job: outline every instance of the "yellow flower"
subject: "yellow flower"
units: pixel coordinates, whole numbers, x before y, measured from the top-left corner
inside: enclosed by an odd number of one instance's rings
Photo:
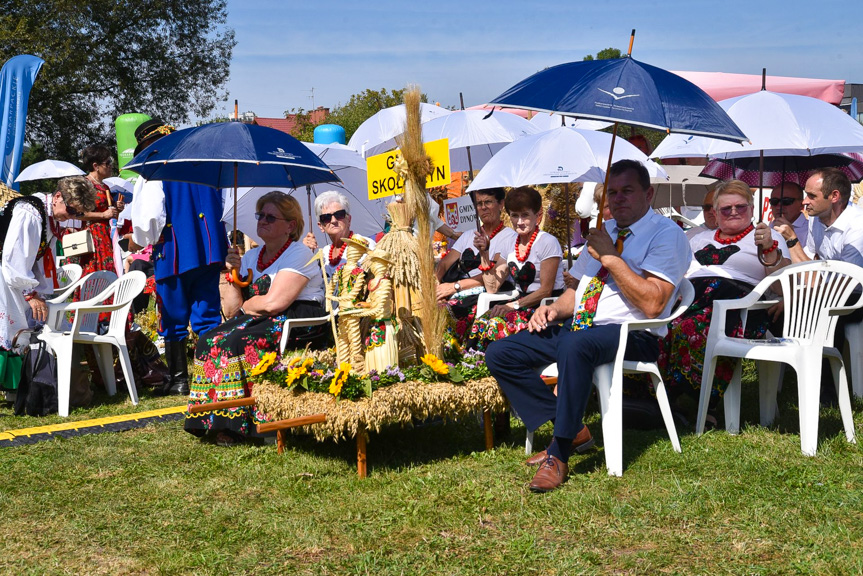
[[[342,362],[334,375],[329,388],[329,392],[333,395],[337,397],[340,395],[343,385],[347,381],[351,368],[350,363]]]
[[[288,363],[288,373],[286,379],[286,384],[290,387],[308,373],[308,372],[314,363],[314,358],[307,358],[303,361],[301,357],[295,357]]]
[[[255,376],[265,373],[275,362],[277,356],[276,352],[269,352],[263,356],[255,367],[251,370],[250,375]]]
[[[441,360],[432,354],[427,354],[420,358],[422,362],[429,366],[432,370],[438,374],[443,375],[447,375],[449,372],[449,367]]]

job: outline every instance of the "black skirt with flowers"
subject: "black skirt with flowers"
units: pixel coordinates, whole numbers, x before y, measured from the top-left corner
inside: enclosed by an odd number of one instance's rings
[[[190,377],[190,406],[210,402],[241,399],[252,395],[252,385],[247,376],[267,352],[278,352],[284,321],[290,318],[322,317],[325,313],[321,305],[313,301],[297,301],[282,313],[276,316],[255,317],[248,315],[239,316],[202,335],[196,347],[194,365]],[[229,431],[245,435],[255,432],[254,424],[266,421],[265,416],[254,407],[239,407],[198,414],[186,413],[185,430],[199,437],[210,431]]]

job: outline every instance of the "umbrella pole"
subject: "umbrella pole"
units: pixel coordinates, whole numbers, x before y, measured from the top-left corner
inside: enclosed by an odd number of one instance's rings
[[[612,162],[615,143],[618,127],[618,122],[614,122],[611,145],[608,159],[603,191],[598,208],[599,209],[599,213],[597,217],[596,229],[601,229],[603,220],[603,212],[606,202],[607,189],[609,181],[609,175]]]
[[[237,229],[237,205],[238,163],[234,162],[233,202],[234,206],[233,219],[233,228],[232,239],[235,248],[238,248]],[[246,287],[251,283],[252,277],[252,271],[250,267],[247,271],[247,276],[245,280],[241,277],[236,269],[231,270],[233,283],[240,287]]]
[[[568,269],[572,267],[572,238],[570,214],[570,183],[566,182],[564,186],[565,201],[564,199],[565,212],[567,245],[567,255]]]
[[[311,233],[313,233],[312,228],[312,210],[311,193],[312,195],[311,185],[306,185],[307,195],[307,207],[308,211],[309,231]]]
[[[472,190],[469,194],[474,209],[476,230],[482,232],[476,201],[475,193]],[[472,182],[474,178],[474,171],[473,171],[471,154],[469,145],[466,149],[468,161],[470,181]],[[461,110],[465,110],[463,98],[463,93],[460,92],[460,100]]]

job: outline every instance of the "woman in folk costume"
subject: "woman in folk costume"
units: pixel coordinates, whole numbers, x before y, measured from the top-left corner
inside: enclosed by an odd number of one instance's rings
[[[256,205],[257,232],[264,244],[247,252],[241,259],[236,248],[230,248],[226,263],[228,269],[252,270],[252,284],[243,289],[234,284],[234,296],[242,302],[238,315],[224,324],[200,336],[195,353],[195,362],[191,377],[191,405],[217,401],[232,400],[252,396],[253,389],[248,377],[266,354],[278,352],[285,319],[325,316],[323,302],[325,291],[320,268],[311,251],[299,241],[303,225],[302,210],[294,198],[281,192],[274,191],[261,196]],[[215,411],[198,415],[187,414],[185,430],[199,437],[208,432],[215,432],[217,444],[226,445],[242,440],[246,435],[254,433],[253,425],[264,418],[247,406]]]
[[[0,373],[3,377],[0,385],[8,391],[17,388],[17,377],[21,367],[8,366],[13,338],[17,332],[45,321],[47,317],[47,300],[55,289],[56,273],[54,256],[49,246],[60,229],[57,223],[78,217],[83,213],[94,209],[96,190],[84,177],[70,177],[59,180],[57,190],[46,200],[32,196],[22,196],[9,201],[0,213],[0,234],[4,235],[0,252],[0,264],[3,280],[0,284]]]
[[[354,233],[351,229],[351,208],[348,198],[342,193],[332,190],[321,193],[315,200],[314,208],[320,230],[329,237],[330,244],[323,248],[324,268],[327,278],[332,277],[336,270],[345,263],[346,259],[345,255],[347,247],[345,239],[353,237]],[[314,252],[318,250],[317,241],[313,233],[309,232],[303,239],[303,243]],[[373,249],[375,245],[374,241],[369,238],[369,247]]]
[[[111,204],[109,187],[103,183],[104,179],[113,176],[114,160],[110,150],[103,145],[91,145],[82,150],[82,160],[84,169],[88,171],[86,177],[96,190],[95,207],[76,217],[85,223],[85,228],[90,231],[94,252],[67,257],[67,262],[81,265],[84,275],[99,270],[111,271],[119,275],[123,271],[115,265],[115,247],[112,240],[111,227],[111,220],[116,219],[119,213],[124,207],[122,197],[118,198],[116,205]]]

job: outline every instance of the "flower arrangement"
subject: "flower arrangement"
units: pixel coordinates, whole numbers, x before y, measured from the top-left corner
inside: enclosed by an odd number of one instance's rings
[[[396,366],[391,366],[379,372],[374,370],[365,375],[353,373],[351,364],[342,361],[336,368],[332,355],[325,352],[300,351],[298,355],[282,357],[279,361],[275,352],[266,353],[250,373],[253,379],[266,380],[291,390],[316,392],[330,394],[338,400],[355,400],[365,397],[371,397],[374,391],[404,382],[432,383],[441,382],[460,384],[468,380],[480,379],[490,376],[484,361],[484,353],[479,351],[455,352],[456,348],[450,344],[446,361],[430,354],[423,355],[420,365],[402,369]]]

